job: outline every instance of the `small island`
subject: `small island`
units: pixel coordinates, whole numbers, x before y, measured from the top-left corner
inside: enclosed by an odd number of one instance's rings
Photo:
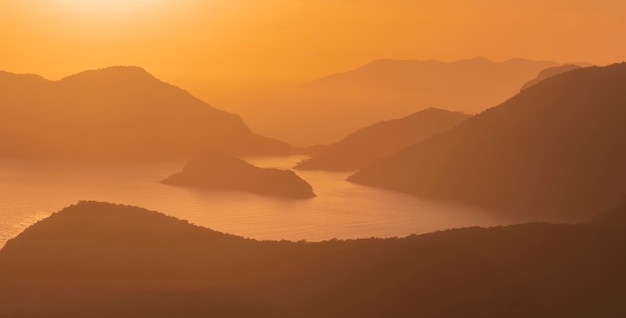
[[[205,150],[191,157],[181,172],[174,174],[161,182],[168,185],[231,189],[261,194],[299,199],[303,199],[315,197],[312,186],[292,171],[269,168],[259,168],[239,159],[218,151],[210,150]]]

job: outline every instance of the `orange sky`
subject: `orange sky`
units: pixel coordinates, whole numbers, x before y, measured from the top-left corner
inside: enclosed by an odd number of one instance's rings
[[[160,78],[186,88],[237,82],[256,83],[313,79],[334,72],[351,69],[374,59],[383,58],[456,60],[480,55],[497,61],[517,57],[542,60],[571,61],[586,61],[598,64],[605,64],[625,60],[626,53],[626,0],[528,0],[524,1],[500,0],[428,0],[424,1],[402,0],[130,0],[1,0],[0,5],[0,70],[35,73],[55,79],[83,70],[114,65],[140,65]]]

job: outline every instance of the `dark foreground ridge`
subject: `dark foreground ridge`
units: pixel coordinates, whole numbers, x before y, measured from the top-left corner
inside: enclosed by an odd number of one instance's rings
[[[592,215],[598,211],[605,211],[616,205],[626,191],[626,62],[605,67],[590,67],[571,71],[546,79],[522,92],[499,106],[490,109],[439,135],[433,137],[381,160],[350,177],[353,182],[400,191],[437,199],[458,201],[525,215],[551,215],[579,217]]]
[[[94,202],[81,202],[35,224],[7,243],[0,254],[0,317],[321,317],[624,317],[623,296],[626,292],[626,228],[599,222],[575,225],[529,224],[484,229],[478,228],[459,229],[403,238],[319,242],[261,242],[220,233],[141,208]]]
[[[298,176],[293,171],[270,168],[259,168],[239,159],[218,151],[204,150],[191,158],[184,167],[182,171],[163,180],[164,184],[187,186],[232,189],[262,194],[302,199],[314,197],[313,189],[307,182]]]

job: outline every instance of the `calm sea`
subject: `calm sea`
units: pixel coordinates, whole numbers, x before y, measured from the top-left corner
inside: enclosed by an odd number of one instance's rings
[[[458,227],[503,225],[514,221],[500,218],[495,214],[461,205],[430,201],[413,196],[351,184],[345,181],[349,173],[313,172],[296,172],[313,186],[318,197],[307,200],[289,200],[234,191],[222,191],[176,187],[159,184],[160,180],[180,170],[184,163],[115,164],[81,165],[42,163],[2,160],[0,164],[0,247],[27,227],[52,213],[81,200],[93,200],[139,206],[158,211],[219,231],[262,240],[305,240],[312,241],[376,237],[399,237]],[[265,167],[289,168],[305,157],[257,157],[247,159],[251,163]]]

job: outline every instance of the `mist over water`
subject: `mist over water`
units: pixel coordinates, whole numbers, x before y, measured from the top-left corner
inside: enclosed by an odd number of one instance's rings
[[[0,246],[32,224],[67,206],[82,200],[92,200],[140,206],[186,220],[192,223],[219,231],[261,240],[303,240],[312,241],[376,237],[399,237],[458,227],[503,225],[517,222],[521,220],[508,220],[480,210],[461,205],[429,201],[414,196],[352,184],[345,181],[349,173],[302,171],[296,172],[312,185],[317,197],[307,200],[293,200],[257,195],[244,192],[167,186],[158,182],[164,178],[181,169],[183,162],[136,164],[105,164],[76,165],[71,164],[22,162],[3,160],[0,166]],[[293,156],[289,157],[266,157],[246,158],[249,162],[261,167],[289,168],[306,157]]]

